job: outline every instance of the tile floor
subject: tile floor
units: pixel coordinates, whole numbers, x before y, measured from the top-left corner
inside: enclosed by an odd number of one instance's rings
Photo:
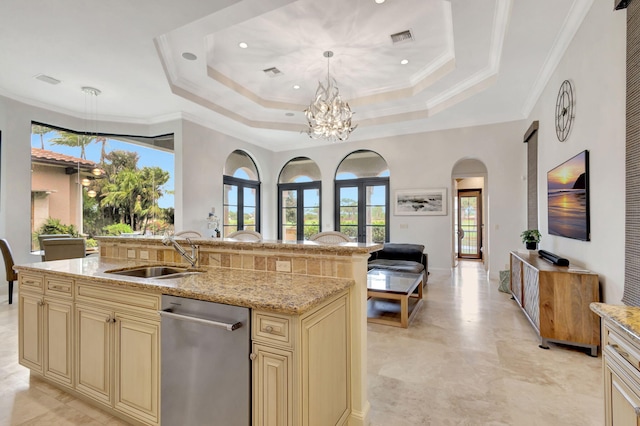
[[[508,295],[497,291],[498,283],[487,279],[478,262],[462,262],[450,276],[434,273],[430,277],[423,304],[410,327],[406,329],[370,324],[368,345],[369,399],[372,406],[371,426],[462,425],[603,425],[603,406],[601,358],[592,358],[578,350],[551,345],[551,350],[538,349],[536,335],[525,317]],[[122,425],[121,421],[37,379],[31,379],[27,370],[17,364],[17,304],[7,305],[6,285],[2,284],[5,293],[0,295],[0,425]]]

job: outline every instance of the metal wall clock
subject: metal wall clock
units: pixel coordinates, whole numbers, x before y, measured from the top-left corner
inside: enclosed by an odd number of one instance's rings
[[[569,80],[565,80],[561,85],[557,96],[555,119],[556,132],[559,142],[565,142],[570,132],[575,113],[574,112],[574,97],[572,84]]]

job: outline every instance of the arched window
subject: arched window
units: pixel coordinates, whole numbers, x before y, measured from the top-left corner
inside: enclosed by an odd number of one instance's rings
[[[226,161],[223,175],[224,193],[223,206],[224,210],[223,217],[223,237],[238,230],[251,230],[260,232],[260,182],[258,170],[252,158],[245,151],[237,150],[230,154]]]
[[[389,241],[389,171],[386,161],[377,153],[367,150],[358,150],[345,157],[337,168],[335,179],[335,221],[339,231],[345,233],[359,242],[374,243],[381,243]]]
[[[281,170],[278,182],[278,239],[291,241],[306,240],[312,235],[320,231],[321,217],[321,176],[320,169],[314,161],[306,157],[298,157],[289,161]]]

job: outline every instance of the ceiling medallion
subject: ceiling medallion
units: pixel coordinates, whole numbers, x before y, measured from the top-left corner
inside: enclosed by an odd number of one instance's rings
[[[315,98],[304,112],[308,122],[308,128],[304,132],[308,134],[310,138],[317,139],[324,139],[334,142],[347,140],[350,134],[358,125],[352,127],[351,120],[353,114],[347,102],[342,100],[338,89],[336,80],[330,77],[329,66],[329,60],[333,56],[333,52],[329,51],[325,51],[323,56],[327,58],[327,82],[325,87],[320,81],[316,92]]]

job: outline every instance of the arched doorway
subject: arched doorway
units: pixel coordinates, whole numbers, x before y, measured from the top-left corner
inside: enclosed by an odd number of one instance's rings
[[[453,245],[452,262],[454,268],[460,259],[471,259],[483,261],[486,267],[489,253],[486,249],[488,245],[488,226],[486,226],[488,219],[488,176],[487,169],[482,161],[475,159],[462,159],[455,164],[452,170],[452,196],[453,214],[452,241]]]

